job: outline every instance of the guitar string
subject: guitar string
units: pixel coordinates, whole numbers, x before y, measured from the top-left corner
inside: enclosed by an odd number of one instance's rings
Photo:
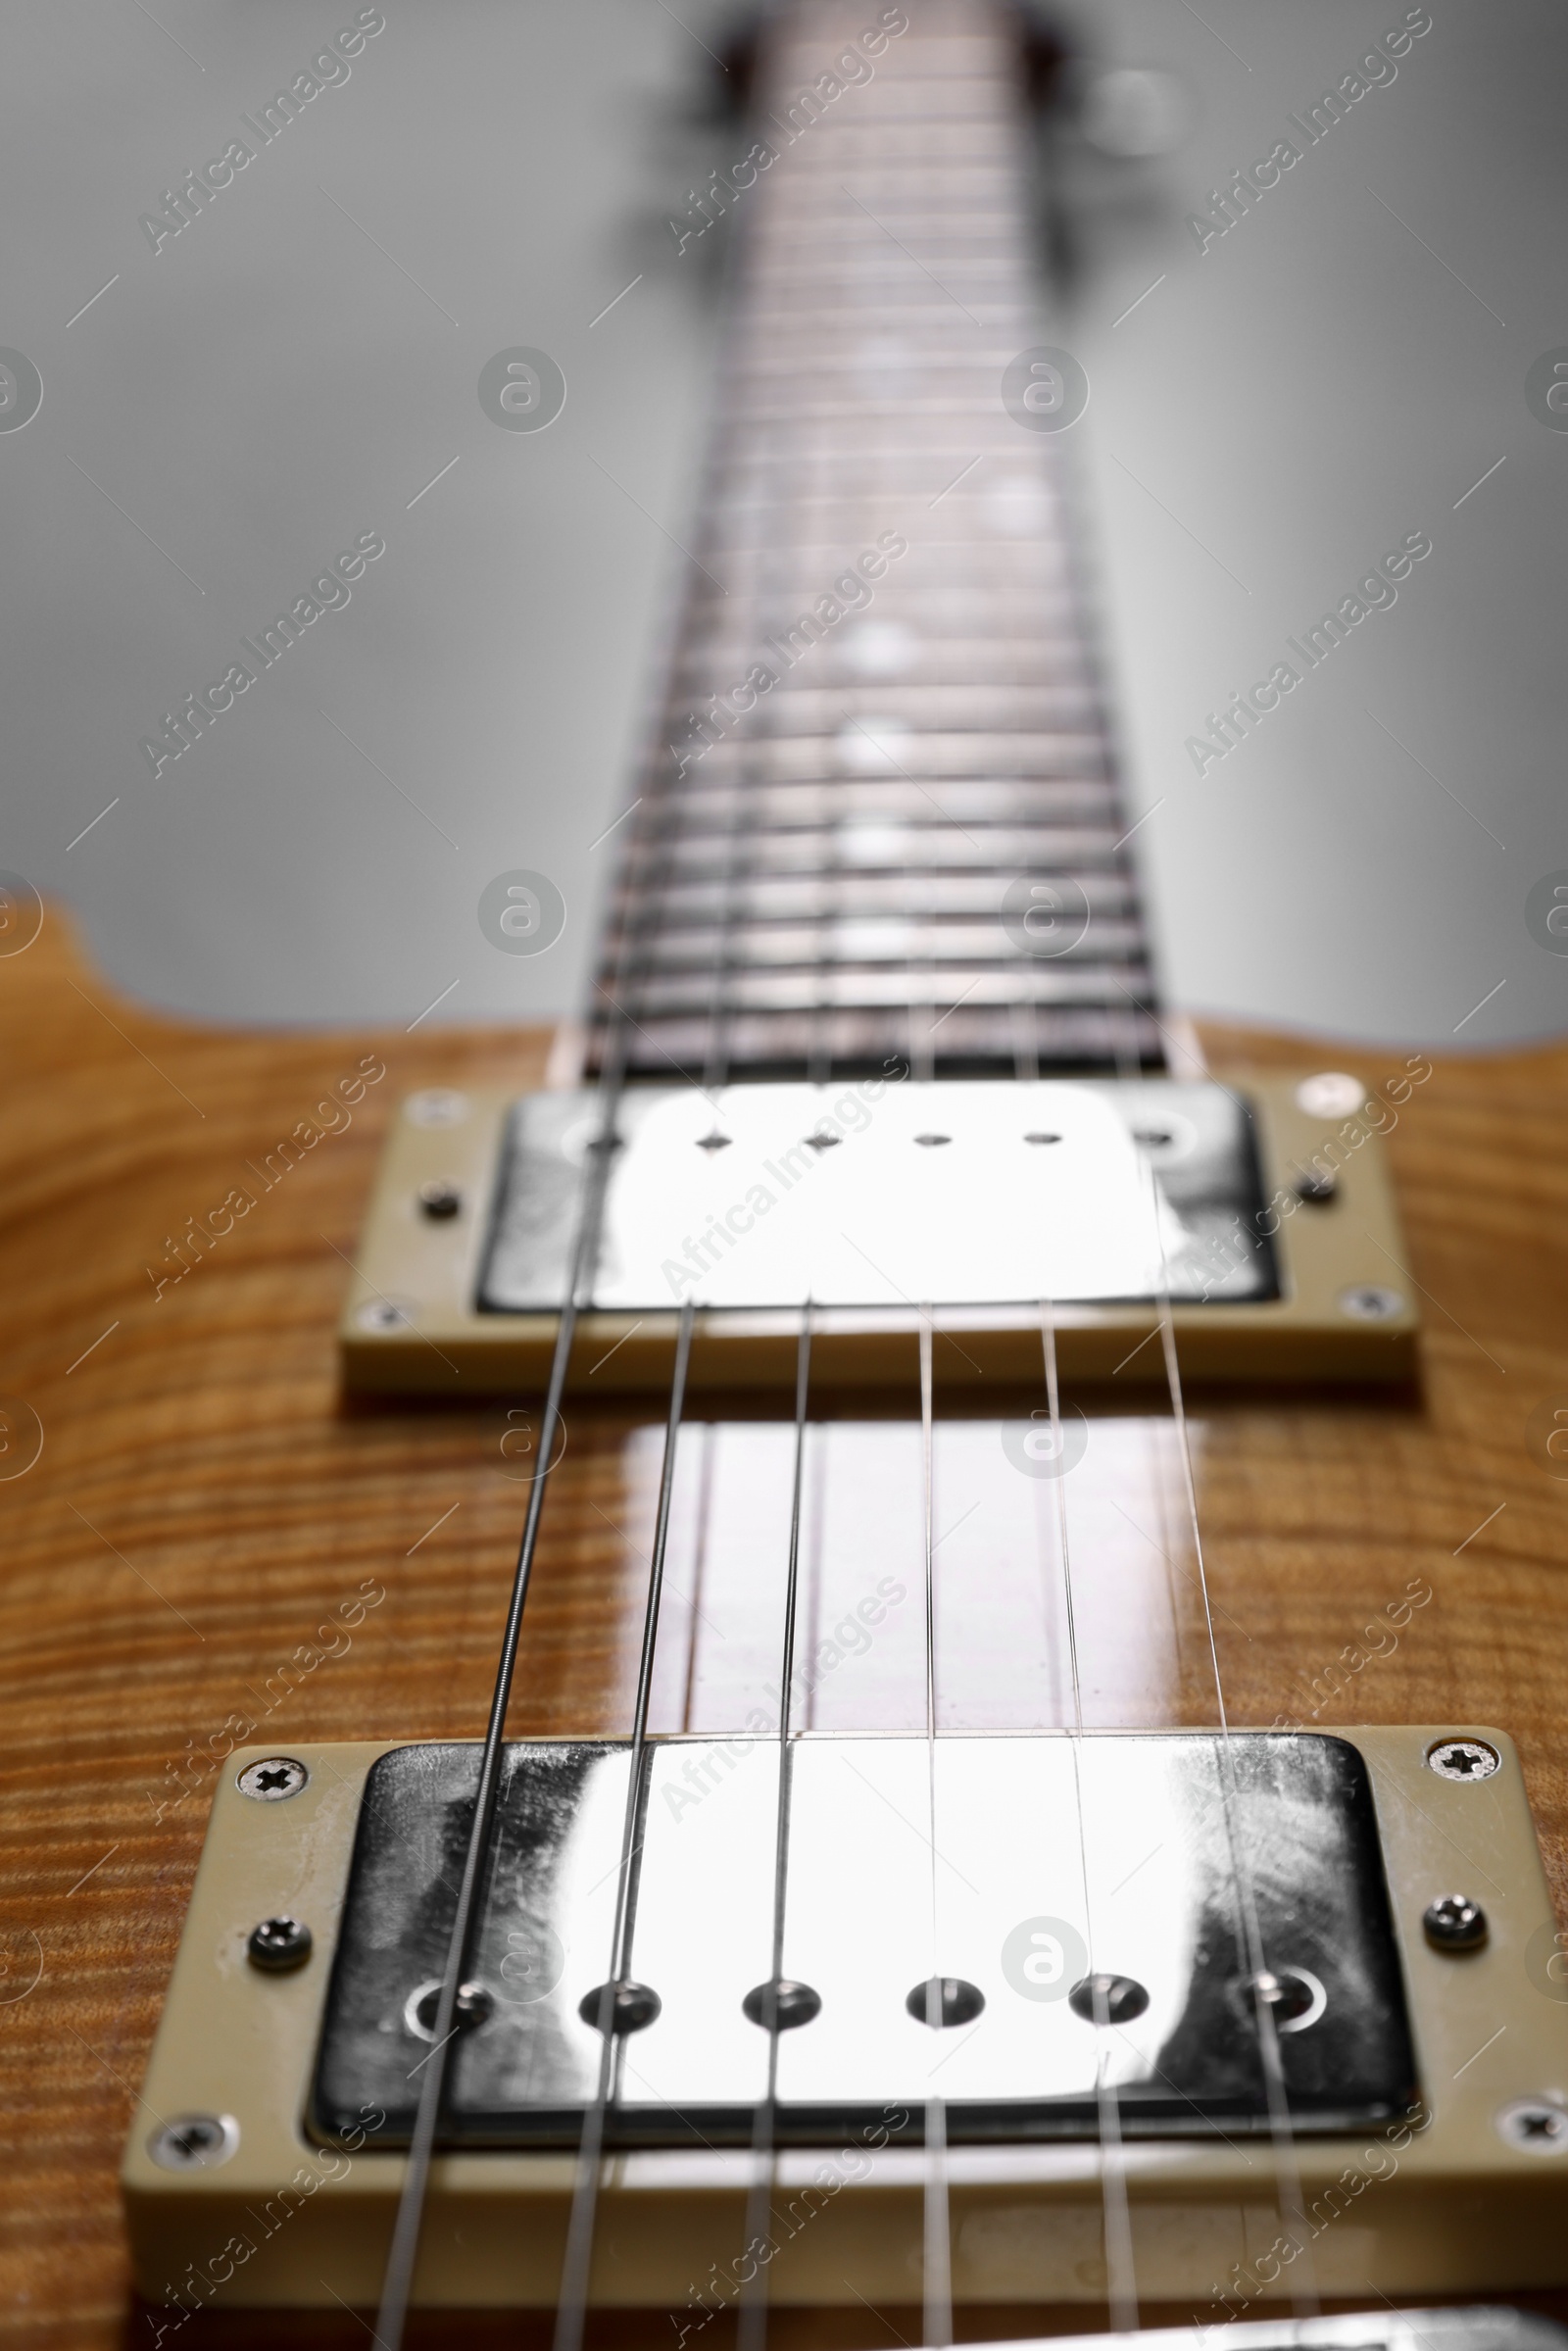
[[[779,1674],[778,1775],[774,1827],[774,1870],[768,1984],[775,1987],[783,1978],[795,1745],[792,1718],[803,1496],[807,1446],[812,1310],[808,1295],[803,1308],[798,1343],[791,1511]],[[777,2170],[777,2108],[781,2028],[775,1994],[763,1993],[763,2022],[768,2037],[765,2083],[753,2115],[750,2179],[743,2229],[742,2260],[753,2259],[752,2275],[744,2281],[737,2319],[737,2351],[765,2351],[771,2306],[771,2249],[767,2262],[757,2257],[760,2244],[771,2248]],[[830,1084],[833,1059],[827,976],[829,967],[826,895],[819,870],[813,879],[816,931],[816,997],[808,1014],[806,1065],[808,1084],[825,1091]],[[811,485],[809,437],[791,417],[788,471],[799,486],[789,508],[791,517],[805,512]],[[799,532],[786,526],[784,565],[792,571],[799,556]],[[837,856],[836,830],[831,855]]]
[[[770,1987],[780,1980],[785,1927],[793,1753],[791,1712],[810,1347],[810,1303],[804,1305],[798,1341],[796,1418],[790,1531],[780,1675],[779,1754]],[[567,2249],[559,2295],[555,2351],[580,2351],[592,2270],[606,2117],[613,2092],[613,2070],[604,2062],[592,2113],[585,2123],[568,2225]],[[764,1993],[763,2014],[768,2042],[766,2082],[752,2119],[753,2177],[747,2204],[746,2236],[748,2247],[770,2226],[779,2034],[776,1992]],[[718,1001],[733,914],[735,860],[731,857],[714,950],[704,1083],[716,1116],[731,1052],[730,1030]],[[767,2322],[767,2265],[758,2262],[739,2316],[746,2351],[764,2351]],[[628,1966],[634,1920],[628,1907],[619,1938],[616,1977]],[[672,1396],[666,1465],[671,1462],[680,1420],[680,1401]],[[650,1606],[645,1663],[650,1674],[657,1633],[657,1608]],[[688,1335],[698,1298],[694,1290],[684,1308],[683,1329]],[[742,306],[734,306],[731,349],[741,330]],[[735,791],[732,823],[739,832],[741,794]],[[628,1807],[627,1839],[635,1834],[635,1815]],[[623,1886],[628,1874],[629,1842],[622,1859]]]
[[[1155,1170],[1147,1148],[1142,1151],[1159,1269],[1158,1311],[1161,1346],[1187,1521],[1193,1546],[1219,1728],[1221,1808],[1229,1854],[1231,1886],[1239,1908],[1253,1994],[1252,2001],[1281,2220],[1295,2229],[1304,2267],[1293,2283],[1293,2308],[1298,2319],[1317,2317],[1321,2309],[1305,2222],[1299,2161],[1275,2016],[1261,1989],[1267,1963],[1255,1885],[1239,1821],[1235,1751],[1223,1687],[1216,1631],[1198,1505],[1196,1482],[1172,1308],[1168,1263]]]
[[[648,1728],[677,1449],[683,1412],[695,1312],[694,1301],[689,1298],[682,1306],[666,1417],[653,1550],[650,1562],[628,1760],[628,1777],[616,1876],[616,1893],[608,1977],[601,1986],[595,2025],[602,2037],[596,2092],[583,2121],[557,2304],[554,2351],[581,2351],[597,2224],[608,2112],[618,2085],[624,2034],[617,2027],[615,2009],[622,1987],[628,1984],[647,1776]]]
[[[943,2030],[943,1950],[938,1875],[938,1806],[935,1604],[933,1313],[928,1300],[917,1306],[920,1399],[922,1620],[927,1843],[930,1856],[929,1916],[929,1965],[925,1987],[925,2024],[933,2038]],[[921,2213],[922,2326],[925,2344],[934,2350],[953,2341],[952,2249],[946,2099],[934,2086],[937,2060],[933,2053],[924,2107]],[[908,925],[905,958],[909,1041],[907,1081],[917,1089],[934,1082],[937,1006],[935,893],[928,891],[925,919]]]
[[[1108,2015],[1098,1985],[1095,1992],[1097,2147],[1100,2165],[1107,2310],[1113,2333],[1134,2331],[1139,2324],[1139,2306],[1128,2192],[1122,2151],[1119,2097],[1108,2077]],[[1073,1715],[1069,1738],[1088,1961],[1091,1979],[1098,1974],[1083,1782],[1084,1723],[1081,1671],[1069,1539],[1064,1443],[1054,1303],[1043,1298],[1039,1307],[1044,1366],[1052,1432],[1051,1460],[1059,1466],[1054,1476],[1056,1531]]]
[[[548,1483],[557,1459],[556,1439],[563,1422],[562,1405],[586,1268],[591,1260],[600,1202],[608,1176],[616,1089],[602,1082],[598,1150],[589,1155],[581,1188],[575,1232],[541,1422],[539,1458],[519,1542],[478,1769],[474,1813],[465,1844],[462,1873],[432,2027],[432,2050],[426,2061],[381,2285],[375,2332],[381,2351],[400,2351],[428,2198],[431,2169],[456,2037],[462,2027],[457,2004],[479,1928],[479,1899],[490,1857],[504,1763],[504,1734]]]
[[[811,1305],[807,1299],[798,1341],[796,1397],[790,1526],[779,1676],[778,1777],[774,1829],[774,1856],[769,1972],[760,2006],[768,2040],[764,2089],[753,2112],[752,2176],[748,2191],[742,2257],[754,2259],[753,2275],[743,2285],[737,2331],[737,2351],[764,2351],[768,2323],[770,2263],[758,2258],[758,2245],[771,2242],[780,2043],[781,2024],[777,1988],[783,1978],[795,1740],[792,1718],[801,1537],[811,1336]]]
[[[555,2351],[581,2351],[599,2213],[606,2125],[617,2079],[607,2038],[593,2109],[584,2121],[558,2303]],[[807,1302],[798,1341],[796,1434],[780,1697],[780,1779],[775,1846],[773,1958],[770,1983],[780,1974],[788,1854],[789,1791],[792,1755],[790,1715],[810,1338],[810,1308]],[[729,857],[714,945],[703,1086],[713,1111],[715,1136],[731,1052],[731,1030],[720,997],[733,922],[737,860],[733,850],[741,830],[741,794],[737,788],[732,808]],[[778,2038],[775,2003],[764,2003],[769,2041],[766,2086],[754,2116],[754,2189],[748,2200],[747,2241],[759,2232],[751,2223],[759,2176],[764,2226],[770,2195]],[[612,1983],[628,1972],[635,1922],[630,1874],[637,1816],[630,1792],[621,1865],[622,1911],[618,1919]],[[669,1409],[663,1490],[667,1496],[681,1418],[686,1370],[684,1352],[677,1362]],[[651,1581],[641,1684],[640,1740],[646,1739],[646,1703],[658,1636],[658,1605]],[[765,2266],[756,2271],[765,2298],[742,2310],[741,2320],[758,2351],[762,2351],[766,2329]],[[693,1290],[682,1311],[683,1348],[688,1348],[699,1295]],[[743,313],[736,304],[729,351],[741,332]],[[654,1569],[662,1578],[663,1547],[662,1528]],[[745,782],[745,743],[737,786]],[[663,1527],[667,1527],[667,1500],[662,1507]],[[730,371],[721,362],[720,383]]]
[[[1132,2333],[1140,2327],[1140,2303],[1118,2088],[1110,2079],[1109,2006],[1102,1984],[1091,1885],[1083,1780],[1085,1723],[1070,1539],[1055,1323],[1053,1301],[1043,1298],[1038,1306],[1052,1440],[1057,1549],[1071,1690],[1072,1720],[1069,1740],[1080,1865],[1080,1880],[1095,2025],[1095,2098],[1107,2317],[1112,2333]],[[1056,537],[1075,609],[1082,612],[1085,601],[1081,548],[1080,503],[1060,462],[1052,465],[1041,452],[1041,466],[1058,519]],[[1108,955],[1102,962],[1101,1005],[1105,1043],[1122,1084],[1144,1074],[1138,1006],[1112,1001],[1115,977]],[[1103,680],[1097,666],[1094,674],[1098,731],[1108,752],[1110,737],[1105,721]],[[1080,630],[1077,638],[1084,660],[1093,661],[1093,640]],[[1039,1075],[1038,1052],[1031,1036],[1030,1076]],[[1093,927],[1093,908],[1087,906],[1084,939]]]
[[[1107,2312],[1112,2331],[1130,2332],[1139,2327],[1139,2303],[1118,2095],[1109,2078],[1108,2017],[1104,1996],[1097,1984],[1093,2017],[1097,2028],[1095,2081],[1097,2140],[1100,2165]],[[1083,1697],[1064,1474],[1054,1477],[1056,1534],[1072,1710],[1069,1739],[1083,1906],[1091,1980],[1096,1978],[1096,1944],[1083,1785]],[[1053,506],[1055,547],[1062,561],[1075,610],[1081,613],[1085,601],[1073,531],[1068,525],[1075,505],[1059,460],[1041,449],[1036,467]],[[1102,963],[1102,1013],[1105,1043],[1123,1082],[1142,1073],[1138,1009],[1112,1001],[1113,976],[1108,959]],[[1064,1443],[1054,1311],[1049,1299],[1038,1303],[1054,1462],[1062,1464]],[[1040,1077],[1038,989],[1014,1000],[1012,1023],[1015,1075],[1026,1082]],[[1096,673],[1098,732],[1108,750],[1102,680]],[[928,2343],[946,2342],[951,2336],[934,2333],[928,2286],[926,2325]],[[1092,909],[1086,909],[1085,937],[1093,921]],[[1090,643],[1080,629],[1076,637],[1082,649]]]
[[[607,2123],[622,2070],[609,2024],[616,1987],[629,1973],[636,1922],[634,1873],[642,1851],[637,1832],[645,1792],[642,1785],[673,1477],[699,1297],[694,1287],[683,1301],[667,1406],[656,1542],[650,1569],[633,1733],[634,1772],[629,1784],[617,1882],[617,1904],[611,1972],[599,2005],[603,2044],[594,2099],[583,2118],[558,2294],[554,2351],[581,2351],[601,2207]],[[740,791],[735,792],[721,911],[713,942],[709,1026],[700,1090],[709,1101],[714,1138],[719,1134],[719,1111],[730,1056],[730,1027],[718,1004],[731,933],[735,864],[732,848],[740,826]],[[741,332],[741,305],[734,302],[715,370],[715,409],[722,414],[726,388],[733,379],[735,348]],[[723,509],[717,485],[727,460],[723,432],[717,435],[710,467],[711,493],[703,508],[711,518]],[[701,540],[703,556],[712,556],[717,527],[710,518]],[[668,831],[670,860],[678,831],[678,802]],[[728,271],[738,273],[738,256],[732,252]]]
[[[590,1285],[611,1173],[633,1021],[619,1001],[659,897],[650,889],[632,917],[619,923],[608,998],[609,1015],[592,1103],[598,1129],[584,1156],[576,1214],[541,1421],[539,1458],[515,1559],[480,1759],[474,1815],[468,1833],[427,2058],[379,2293],[375,2332],[378,2351],[401,2351],[430,2189],[432,2167],[459,2025],[458,2003],[479,1929],[479,1901],[490,1860],[499,1801],[505,1729],[548,1487],[558,1460],[555,1440],[564,1427],[563,1402],[585,1284]],[[628,842],[628,870],[655,847],[656,793],[651,793]],[[673,849],[666,839],[662,858],[666,874]]]
[[[925,1995],[925,2023],[934,2035],[943,2026],[943,1963],[938,1875],[937,1736],[935,1604],[933,1317],[929,1303],[920,1305],[919,1353],[921,1410],[924,1688],[928,1827],[931,1961]],[[945,2096],[929,2087],[925,2105],[922,2256],[923,2327],[926,2346],[948,2346],[953,2338],[952,2249]]]

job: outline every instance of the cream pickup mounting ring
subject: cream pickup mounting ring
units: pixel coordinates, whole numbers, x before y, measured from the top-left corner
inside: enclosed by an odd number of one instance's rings
[[[687,1770],[710,1779],[719,1738],[654,1737],[642,1753],[648,1802],[623,1981],[611,1987],[618,1843],[631,1762],[627,1739],[536,1739],[506,1748],[499,1827],[430,2208],[420,2298],[456,2306],[549,2305],[557,2291],[581,2127],[611,2022],[617,2062],[594,2299],[668,2308],[741,2238],[755,2100],[768,2074],[762,1993],[778,1994],[778,2180],[787,2202],[832,2147],[866,2150],[836,2209],[782,2248],[775,2268],[780,2300],[844,2305],[856,2289],[890,2302],[907,2290],[922,2245],[926,2099],[934,2082],[944,2101],[956,2288],[1004,2299],[994,2252],[1006,2241],[1005,2299],[1093,2304],[1101,2220],[1100,2099],[1114,2092],[1138,2282],[1152,2302],[1196,2296],[1275,2231],[1256,2007],[1275,2012],[1303,2210],[1333,2213],[1359,2180],[1353,2226],[1314,2230],[1315,2286],[1325,2298],[1430,2292],[1433,2212],[1445,2227],[1441,2290],[1457,2297],[1505,2276],[1522,2289],[1560,2278],[1568,2007],[1541,1995],[1530,1957],[1554,1921],[1515,1749],[1495,1728],[1451,1724],[1276,1731],[942,1735],[807,1734],[791,1742],[795,1776],[780,1979],[772,1953],[776,1743],[762,1742],[694,1807]],[[123,2179],[138,2283],[151,2296],[234,2230],[255,2248],[234,2278],[236,2300],[285,2306],[372,2301],[400,2182],[454,1888],[448,1863],[475,1781],[476,1744],[384,1741],[298,1749],[310,1780],[286,1805],[249,1803],[231,1776],[220,1788]],[[1459,1960],[1428,1941],[1424,1914],[1466,1847],[1484,1853],[1493,1919],[1487,1946]],[[261,1912],[309,1917],[318,1933],[306,1965],[270,1975],[236,1960]],[[890,1836],[891,1803],[917,1819],[934,1766],[936,1844],[962,1868],[943,1871],[939,1977],[932,1979],[931,1861],[919,1836]],[[1443,1742],[1487,1746],[1498,1768],[1479,1787],[1434,1777],[1426,1759]],[[187,2134],[177,2149],[149,2134],[157,2114]],[[1246,1906],[1231,1852],[1249,1856]]]
[[[591,1091],[442,1096],[440,1117],[416,1095],[396,1120],[367,1222],[339,1343],[349,1386],[437,1393],[543,1383],[583,1217],[592,1231],[569,1384],[594,1395],[662,1389],[682,1307],[695,1307],[692,1382],[761,1388],[791,1382],[801,1315],[810,1301],[814,1380],[843,1385],[906,1382],[914,1374],[922,1319],[935,1327],[937,1377],[947,1384],[1038,1376],[1043,1308],[1053,1316],[1063,1376],[1134,1383],[1164,1378],[1161,1347],[1149,1345],[1168,1300],[1186,1372],[1197,1377],[1401,1381],[1412,1374],[1417,1318],[1377,1134],[1305,1107],[1289,1082],[867,1080],[825,1085],[629,1086],[610,1108]],[[1303,1193],[1303,1169],[1329,1187]]]

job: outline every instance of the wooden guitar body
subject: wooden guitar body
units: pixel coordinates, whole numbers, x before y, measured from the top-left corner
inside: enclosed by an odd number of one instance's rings
[[[415,2342],[914,2346],[1178,2327],[1154,2351],[1195,2351],[1239,2320],[1238,2351],[1413,2351],[1412,2305],[1447,2351],[1562,2351],[1563,2335],[1483,2297],[1554,2311],[1568,2289],[1568,1979],[1560,1534],[1568,1476],[1566,1049],[1442,1059],[1188,1027],[1161,1001],[1080,528],[1073,432],[1091,396],[1036,234],[1058,156],[1143,157],[1162,79],[1072,59],[1012,0],[786,0],[717,60],[746,122],[670,230],[675,254],[727,245],[725,321],[664,677],[621,817],[584,1016],[561,1032],[232,1036],[155,1018],[112,996],[56,911],[26,940],[0,878],[3,1700],[1,1994],[9,2333],[21,2345]],[[568,919],[558,879],[519,862],[475,891],[487,953],[541,954]],[[497,355],[478,381],[490,422],[532,432],[563,416],[566,369],[533,344]],[[1317,664],[1297,653],[1203,721],[1231,749]],[[1387,602],[1433,541],[1411,532],[1380,558]],[[1390,69],[1433,24],[1417,9],[1385,37]]]
[[[474,1739],[482,1725],[539,1417],[528,1399],[349,1403],[339,1394],[332,1336],[371,1173],[393,1105],[423,1085],[537,1085],[551,1043],[545,1034],[240,1036],[161,1020],[113,997],[54,911],[31,949],[0,962],[5,1120],[0,1289],[5,1300],[3,1745],[6,2339],[35,2347],[154,2342],[170,2312],[133,2312],[117,2181],[217,1783],[236,1747],[327,1740]],[[1568,1891],[1568,1785],[1561,1756],[1567,1487],[1549,1442],[1567,1403],[1568,1051],[1437,1058],[1387,1141],[1424,1317],[1419,1386],[1398,1394],[1190,1393],[1194,1468],[1231,1724],[1495,1724],[1515,1739],[1558,1906]],[[621,1730],[637,1656],[660,1451],[659,1411],[573,1402],[545,1515],[509,1736]],[[1158,1515],[1164,1424],[1143,1402],[1095,1396],[1090,1446],[1073,1479],[1084,1726],[1208,1724],[1214,1699],[1179,1527]],[[1043,1619],[1026,1623],[1013,1488],[996,1434],[1017,1399],[1001,1395],[939,1426],[937,1694],[941,1727],[1058,1729],[1072,1721],[1060,1676],[1042,1668]],[[750,1557],[771,1543],[791,1413],[752,1398],[729,1415],[710,1396],[693,1407],[724,1520],[705,1572],[684,1531],[675,1644],[656,1694],[654,1729],[730,1730],[749,1704]],[[900,1534],[879,1500],[900,1492],[908,1399],[860,1398],[812,1433],[845,1534],[821,1571],[820,1656],[846,1596],[901,1566]],[[909,1719],[909,1662],[896,1641],[818,1666],[812,1699],[822,1728],[896,1727]],[[1210,1029],[1203,1040],[1218,1073],[1348,1066],[1376,1087],[1404,1055]],[[357,2316],[222,2315],[220,2305],[169,2340],[358,2342]],[[918,2307],[774,2314],[780,2344],[918,2340]],[[965,2338],[1098,2325],[1084,2310],[991,2303],[956,2313]],[[595,2313],[590,2340],[626,2345],[672,2340],[666,2312]],[[489,2320],[423,2315],[413,2340],[488,2340]],[[544,2316],[512,2316],[495,2339],[545,2340]]]

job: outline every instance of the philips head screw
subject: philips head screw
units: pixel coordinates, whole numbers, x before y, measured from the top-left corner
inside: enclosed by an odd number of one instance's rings
[[[1426,1936],[1435,1948],[1449,1952],[1462,1953],[1477,1949],[1486,1941],[1489,1930],[1485,1912],[1465,1895],[1449,1893],[1437,1897],[1425,1910],[1423,1922]]]
[[[463,1194],[457,1186],[444,1179],[432,1179],[418,1187],[417,1201],[423,1217],[431,1221],[448,1221],[458,1217],[464,1204]]]
[[[215,2168],[230,2158],[239,2143],[239,2129],[232,2117],[207,2114],[181,2116],[160,2126],[147,2142],[149,2155],[159,2166],[175,2172]]]
[[[1500,1768],[1500,1758],[1495,1749],[1484,1741],[1462,1738],[1452,1738],[1438,1741],[1429,1751],[1426,1760],[1430,1769],[1439,1776],[1453,1782],[1474,1783],[1493,1777]]]
[[[1494,2119],[1499,2133],[1508,2143],[1544,2157],[1568,2153],[1568,2109],[1547,2098],[1517,2100],[1500,2110]]]
[[[273,1756],[248,1765],[237,1777],[236,1785],[241,1792],[258,1801],[274,1802],[294,1796],[309,1783],[309,1772],[304,1764],[291,1757]]]
[[[247,1940],[247,1956],[254,1966],[268,1972],[284,1972],[302,1965],[311,1955],[314,1937],[309,1926],[291,1917],[279,1915],[262,1920],[252,1929]]]
[[[1367,1101],[1368,1090],[1363,1081],[1347,1072],[1320,1072],[1301,1081],[1296,1091],[1297,1105],[1309,1116],[1329,1120],[1349,1118],[1359,1112]]]
[[[356,1311],[355,1320],[358,1327],[369,1332],[387,1332],[405,1329],[411,1326],[413,1318],[408,1308],[397,1300],[377,1297],[363,1303]]]
[[[1364,1321],[1391,1320],[1404,1310],[1405,1302],[1403,1296],[1395,1290],[1377,1284],[1359,1284],[1342,1291],[1338,1299],[1340,1310],[1349,1318]]]
[[[409,1098],[403,1105],[403,1114],[410,1123],[425,1129],[447,1128],[464,1123],[469,1114],[469,1099],[456,1091],[438,1088],[423,1091]]]

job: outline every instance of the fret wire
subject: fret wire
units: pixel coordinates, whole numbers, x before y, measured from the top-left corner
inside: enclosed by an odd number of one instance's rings
[[[721,919],[715,930],[711,962],[710,1011],[710,1049],[704,1074],[704,1090],[711,1099],[717,1095],[725,1069],[727,1029],[726,1011],[720,1001],[720,990],[728,966],[735,915],[735,885],[740,866],[742,832],[741,810],[738,799],[730,820],[726,844],[726,866],[721,892]],[[656,908],[665,902],[662,893],[651,903]]]
[[[831,866],[812,865],[809,870],[874,874],[904,869],[903,860],[866,857],[846,868],[836,860],[840,838],[847,825],[880,823],[916,848],[940,841],[945,849],[943,865],[914,865],[916,874],[938,874],[962,864],[962,842],[978,854],[972,861],[989,869],[998,862],[997,852],[1009,867],[1019,851],[1035,839],[1114,848],[1115,840],[1106,822],[1095,827],[1077,808],[1064,816],[1061,804],[1069,794],[1103,808],[1106,798],[1102,785],[1029,787],[1029,801],[1046,800],[1045,807],[1019,806],[1020,787],[965,779],[965,823],[960,827],[951,812],[938,819],[910,794],[880,789],[873,799],[853,786],[839,803],[843,815],[829,825],[800,791],[790,796],[796,806],[753,824],[747,846],[776,858],[795,851],[834,857]],[[680,852],[695,853],[727,836],[728,827],[714,822],[712,808],[686,809],[684,823],[660,824],[657,807],[651,816],[645,844],[653,869],[674,868]],[[761,864],[755,855],[748,871],[761,882],[805,871],[801,865]],[[630,858],[624,900],[634,906],[642,889],[635,887],[639,857]],[[974,806],[977,790],[1004,804],[1001,811]],[[712,795],[721,811],[725,796]],[[956,829],[960,839],[950,843],[948,836]]]
[[[1038,1080],[1040,1073],[1038,1039],[1026,1016],[1029,1010],[1019,997],[1008,1009],[1012,1032],[1015,1079],[1021,1083],[1032,1083]]]

